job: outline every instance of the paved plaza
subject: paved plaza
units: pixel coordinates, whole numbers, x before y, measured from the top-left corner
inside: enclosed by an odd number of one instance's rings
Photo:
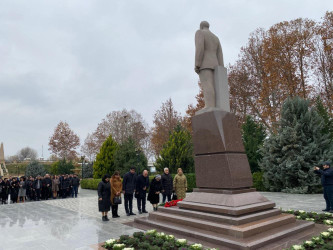
[[[15,250],[24,249],[53,249],[93,249],[95,245],[111,238],[116,238],[123,234],[131,234],[137,230],[122,223],[133,221],[135,217],[147,215],[126,216],[123,205],[119,206],[119,212],[120,218],[114,219],[110,218],[110,222],[102,222],[100,213],[98,212],[97,201],[97,192],[92,190],[80,190],[79,198],[75,199],[70,198],[44,201],[5,205],[0,205],[0,249],[3,250],[11,249]],[[269,199],[276,202],[276,206],[285,209],[302,209],[306,211],[313,211],[320,212],[325,206],[322,194],[303,195],[265,192],[262,194]],[[147,211],[152,211],[151,205],[147,203]],[[134,212],[137,212],[136,205],[136,201],[134,198]]]

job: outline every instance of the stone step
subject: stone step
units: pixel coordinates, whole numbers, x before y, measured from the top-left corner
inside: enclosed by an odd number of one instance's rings
[[[232,225],[239,225],[252,222],[258,220],[281,214],[280,210],[275,208],[273,209],[265,210],[260,212],[243,215],[239,216],[223,215],[204,212],[184,209],[180,209],[177,207],[173,207],[167,208],[163,207],[159,207],[159,211],[170,214],[174,214],[192,218],[202,219],[204,220],[211,221],[219,223],[224,223]]]
[[[273,208],[275,207],[275,203],[270,201],[258,203],[242,206],[236,207],[232,207],[208,204],[193,202],[182,201],[177,203],[178,207],[182,209],[185,209],[199,211],[212,213],[228,215],[235,215],[233,216],[248,214]]]
[[[194,231],[194,228],[190,226],[186,226],[178,224],[176,219],[174,222],[166,221],[158,221],[152,220],[147,217],[136,218],[134,222],[134,227],[139,228],[144,230],[153,229],[170,234],[174,234],[178,237],[182,237],[196,239],[196,241],[201,243],[205,246],[227,249],[248,250],[254,250],[274,242],[283,238],[311,228],[315,225],[313,222],[298,221],[281,226],[258,234],[245,239],[240,239],[227,235],[219,234],[216,232],[208,231],[203,229],[197,228]]]
[[[220,234],[224,234],[238,238],[245,238],[271,229],[283,225],[295,222],[295,216],[288,214],[281,214],[270,217],[253,222],[241,225],[232,225],[214,222],[196,218],[191,218],[180,215],[171,214],[160,212],[150,213],[149,218],[150,220],[159,221],[165,221],[170,222],[177,221],[178,224],[195,228],[203,229],[207,231],[216,232]]]

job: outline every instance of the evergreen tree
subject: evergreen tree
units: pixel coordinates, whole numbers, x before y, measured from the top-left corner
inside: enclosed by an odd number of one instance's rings
[[[105,174],[109,174],[111,175],[115,170],[114,160],[115,154],[118,148],[118,144],[114,141],[111,135],[107,138],[107,139],[102,145],[100,151],[96,156],[96,160],[93,166],[94,172],[93,176],[95,177],[93,178],[100,178],[104,176]]]
[[[91,163],[87,163],[89,164],[84,164],[82,167],[82,178],[93,178],[93,164]]]
[[[58,162],[58,164],[57,169],[59,174],[72,174],[73,172],[74,166],[72,162],[73,161],[67,161],[64,159],[63,159]]]
[[[282,106],[281,115],[277,134],[272,134],[269,139],[265,142],[261,152],[263,156],[260,165],[264,173],[263,177],[265,186],[271,191],[280,191],[298,193],[314,193],[319,191],[320,187],[320,179],[313,173],[313,167],[324,161],[332,159],[333,155],[331,148],[331,141],[328,134],[322,134],[324,126],[323,119],[314,108],[309,108],[309,102],[303,99],[297,97],[292,99],[288,98]]]
[[[160,153],[160,155],[157,159],[155,164],[158,171],[163,172],[163,169],[167,167],[171,173],[176,173],[177,168],[182,168],[185,173],[192,173],[194,170],[194,164],[193,149],[192,138],[190,132],[184,128],[179,124],[178,124],[173,131],[169,137],[168,141],[163,147]]]
[[[332,117],[329,113],[327,109],[323,104],[323,103],[319,97],[316,100],[316,109],[318,113],[323,119],[324,123],[324,127],[322,131],[323,133],[328,134],[329,134],[331,139],[333,139],[333,121]]]
[[[145,169],[147,169],[148,162],[146,157],[142,150],[138,149],[138,146],[132,137],[130,137],[121,145],[120,145],[118,150],[115,155],[115,169],[120,172],[121,175],[123,175],[129,171],[131,166],[135,166],[138,173],[139,174]]]
[[[251,170],[252,173],[261,171],[260,170],[259,163],[258,163],[261,159],[261,155],[259,151],[260,147],[262,147],[266,134],[265,130],[262,125],[255,122],[251,116],[247,116],[245,122],[242,126],[242,137],[245,149]]]
[[[58,167],[59,165],[59,161],[52,163],[50,170],[50,173],[53,175],[59,175]]]
[[[45,167],[37,161],[31,161],[26,168],[25,175],[27,176],[31,176],[35,178],[35,177],[39,175],[44,176],[46,173]]]
[[[66,161],[66,159],[63,159],[53,163],[51,166],[50,170],[51,174],[56,175],[68,174],[72,174],[73,172],[74,166],[72,162],[70,161]]]

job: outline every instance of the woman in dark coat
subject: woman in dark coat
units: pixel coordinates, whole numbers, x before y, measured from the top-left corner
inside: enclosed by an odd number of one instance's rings
[[[102,212],[102,220],[105,221],[109,221],[109,220],[107,216],[109,210],[110,212],[111,202],[111,188],[109,180],[110,180],[110,177],[107,173],[102,179],[102,180],[98,185],[98,196],[99,200],[98,203],[99,211]]]
[[[17,178],[13,177],[15,178],[12,178],[12,181],[10,185],[10,195],[12,202],[13,203],[17,203],[18,195],[19,187],[19,183],[17,179]]]
[[[158,207],[160,193],[161,193],[163,189],[162,184],[160,180],[161,180],[161,175],[156,175],[154,179],[152,181],[150,185],[148,197],[148,199],[153,206],[155,212],[156,210],[157,212],[157,205]]]

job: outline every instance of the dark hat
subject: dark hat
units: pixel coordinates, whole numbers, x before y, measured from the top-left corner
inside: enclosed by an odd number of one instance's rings
[[[330,162],[328,161],[327,161],[323,163],[323,166],[326,165],[330,166]]]
[[[130,169],[131,170],[136,170],[136,167],[135,166],[131,166]]]

